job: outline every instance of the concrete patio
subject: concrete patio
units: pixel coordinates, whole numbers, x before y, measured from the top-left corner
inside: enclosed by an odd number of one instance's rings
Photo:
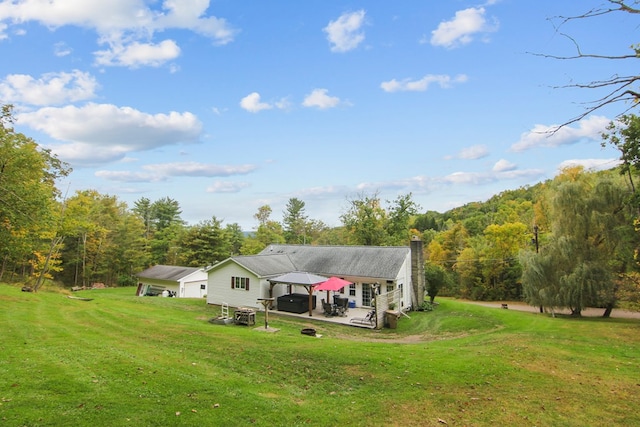
[[[344,317],[340,316],[325,316],[322,307],[317,307],[312,312],[312,316],[309,316],[309,312],[299,313],[301,314],[275,310],[269,310],[269,315],[275,315],[298,318],[302,320],[313,320],[346,325],[369,329],[375,329],[375,324],[352,322],[352,319],[364,319],[371,310],[370,308],[349,308]]]

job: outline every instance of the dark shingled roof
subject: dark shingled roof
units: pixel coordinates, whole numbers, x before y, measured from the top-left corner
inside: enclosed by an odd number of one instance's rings
[[[410,253],[410,247],[350,246],[317,246],[273,244],[263,250],[260,255],[287,255],[295,267],[289,271],[295,270],[304,271],[326,276],[338,276],[369,277],[390,280],[395,279],[402,265]]]
[[[258,254],[260,255],[236,256],[229,258],[255,274],[259,277],[266,277],[279,275],[296,270],[296,269],[290,258],[286,254],[264,255]]]
[[[184,277],[200,269],[199,267],[194,267],[170,266],[166,265],[155,265],[137,274],[136,277],[141,278],[153,279],[171,281],[178,281]]]

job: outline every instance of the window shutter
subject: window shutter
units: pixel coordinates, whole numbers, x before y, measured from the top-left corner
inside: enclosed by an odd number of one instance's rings
[[[235,281],[235,279],[232,275],[231,280],[231,289],[234,289]]]
[[[249,279],[247,276],[246,281],[246,290],[249,291]]]

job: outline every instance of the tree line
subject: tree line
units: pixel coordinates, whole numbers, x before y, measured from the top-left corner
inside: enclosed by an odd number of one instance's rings
[[[409,195],[402,196],[384,206],[377,194],[362,196],[350,201],[350,209],[341,216],[344,226],[332,228],[307,216],[304,201],[294,198],[289,199],[280,221],[275,219],[270,205],[261,206],[255,214],[256,228],[248,233],[237,224],[224,224],[215,216],[190,226],[181,217],[182,212],[178,201],[167,197],[152,201],[142,196],[131,207],[115,196],[88,189],[64,196],[56,186],[56,180],[69,174],[72,168],[27,136],[13,130],[12,106],[5,105],[0,116],[0,280],[20,280],[37,290],[46,280],[54,280],[67,287],[86,287],[98,282],[110,286],[135,284],[135,274],[152,265],[162,264],[204,267],[238,254],[246,255],[258,253],[270,243],[313,244],[351,244],[374,245],[406,244],[409,237],[409,224],[418,208]]]
[[[612,123],[603,137],[603,144],[611,144],[621,152],[621,167],[601,172],[586,171],[579,167],[568,168],[553,179],[533,186],[506,191],[484,202],[473,202],[444,213],[422,210],[409,193],[383,202],[378,193],[359,194],[346,202],[348,207],[340,217],[341,226],[329,227],[321,221],[307,217],[304,200],[290,198],[278,221],[269,205],[261,206],[254,215],[256,227],[248,233],[235,223],[225,224],[215,216],[190,226],[182,218],[179,202],[168,197],[152,201],[142,196],[131,207],[114,196],[87,189],[65,196],[55,187],[56,179],[70,174],[70,167],[25,135],[13,130],[11,106],[4,106],[0,122],[0,280],[20,280],[38,289],[48,279],[69,287],[85,287],[98,282],[111,286],[135,285],[135,273],[155,264],[205,267],[235,255],[257,254],[269,244],[406,246],[413,235],[424,240],[426,282],[431,300],[439,294],[481,300],[523,300],[542,309],[570,308],[577,315],[586,307],[602,307],[608,311],[622,302],[628,306],[638,305],[638,227],[640,219],[640,197],[635,183],[640,162],[640,120],[632,114]]]

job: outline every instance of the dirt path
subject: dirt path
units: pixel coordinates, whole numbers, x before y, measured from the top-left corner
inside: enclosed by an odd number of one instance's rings
[[[508,309],[538,313],[539,309],[521,302],[505,301],[489,302],[465,300],[460,300],[469,303],[488,307],[501,308],[503,304],[507,304]],[[618,309],[614,309],[611,314],[611,318],[617,318],[640,319],[640,312],[636,312]],[[595,308],[590,308],[582,310],[582,316],[587,317],[601,317],[605,309]],[[564,309],[562,310],[556,310],[556,314],[570,314],[569,310]]]

